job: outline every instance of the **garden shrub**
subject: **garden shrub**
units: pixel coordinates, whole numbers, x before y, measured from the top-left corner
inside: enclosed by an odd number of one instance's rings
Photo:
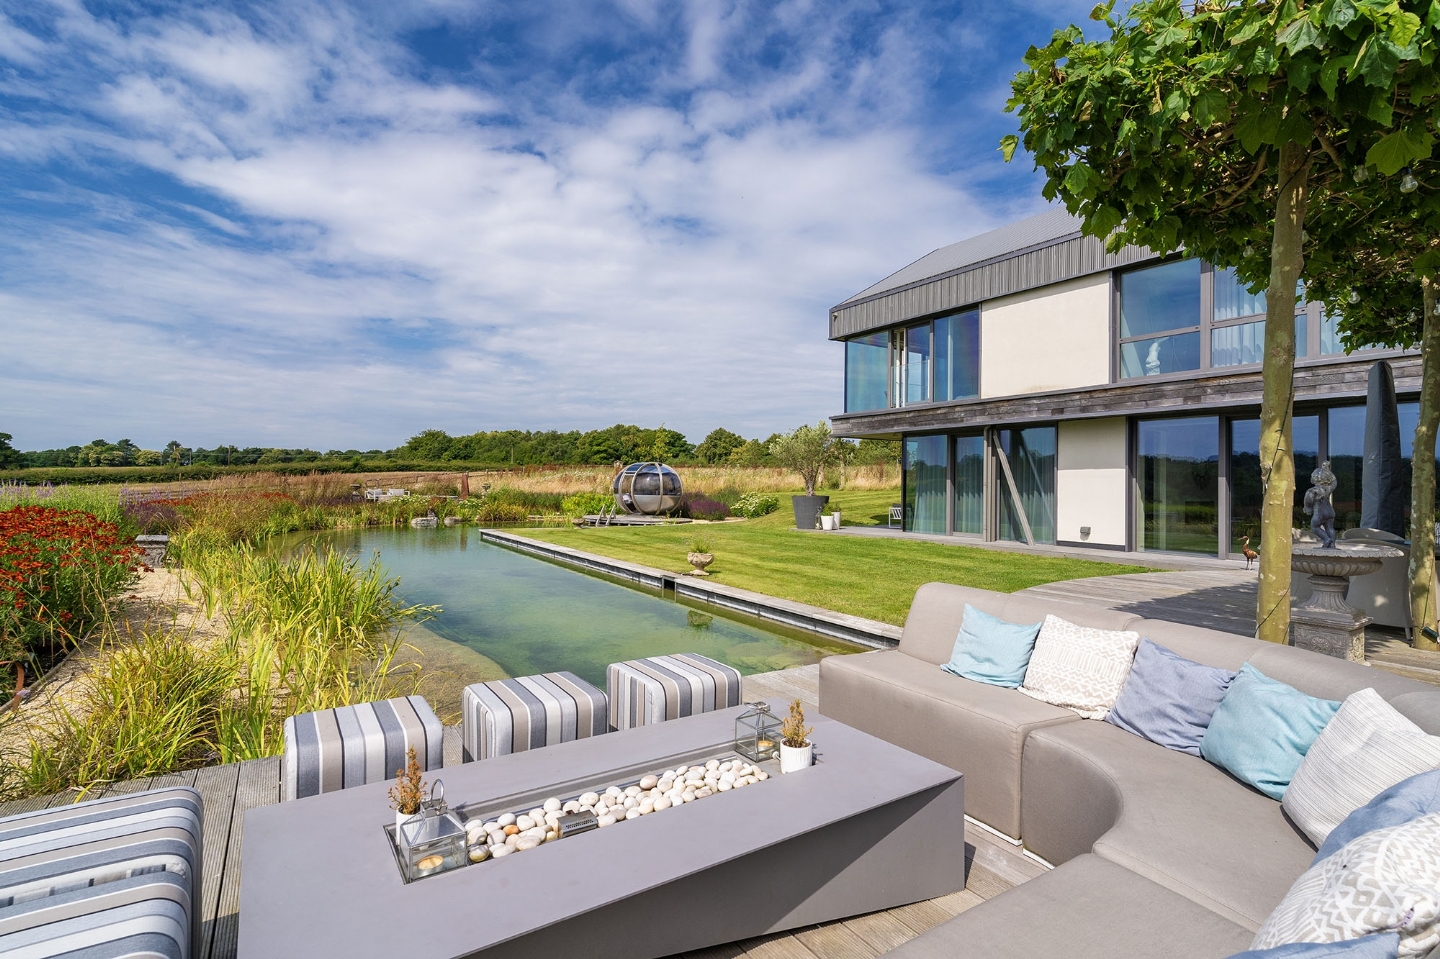
[[[752,518],[766,515],[779,509],[779,501],[777,497],[769,494],[751,492],[743,495],[731,506],[730,510],[733,515]]]
[[[685,493],[682,497],[680,510],[681,514],[694,519],[712,520],[720,520],[728,517],[731,513],[730,509],[722,502],[703,496]]]
[[[43,506],[21,506],[0,511],[0,659],[32,659],[38,655],[50,661],[106,614],[109,603],[132,582],[142,553],[114,524],[101,521],[89,513]]]
[[[597,514],[615,505],[614,497],[608,494],[596,493],[577,493],[564,498],[561,505],[561,511],[567,516],[574,518]]]

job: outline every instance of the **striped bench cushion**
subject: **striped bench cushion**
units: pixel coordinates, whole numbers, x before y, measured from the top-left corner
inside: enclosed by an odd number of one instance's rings
[[[179,908],[179,939],[192,938],[182,951],[189,952],[198,944],[201,924],[191,911],[203,870],[201,861],[203,806],[199,793],[185,786],[100,799],[28,813],[0,820],[0,954],[11,954],[11,935],[21,936],[14,946],[40,936],[34,929],[78,914],[109,910],[119,902],[137,916],[146,910],[128,905],[158,897],[171,904],[162,909],[168,916]],[[157,921],[142,916],[127,927],[143,938],[151,934]],[[89,931],[74,942],[111,942],[114,937]],[[77,921],[83,930],[104,922],[98,919]],[[69,946],[56,952],[36,951],[37,956],[58,955],[76,947]],[[90,907],[92,898],[111,905]],[[159,923],[167,929],[175,924],[169,919]],[[105,951],[96,955],[131,955]]]
[[[131,877],[0,908],[0,955],[40,959],[52,957],[83,957],[87,959],[189,959],[200,954],[188,881],[171,872],[158,872]]]
[[[307,713],[287,718],[284,727],[284,752],[281,768],[281,800],[292,800],[355,786],[391,780],[407,763],[407,750],[413,747],[422,770],[429,771],[443,767],[443,726],[422,696],[410,696]]]
[[[617,729],[626,729],[738,705],[741,701],[741,675],[735,669],[698,654],[683,653],[610,664],[607,670],[607,691],[609,696],[611,724]]]
[[[482,759],[608,733],[608,711],[605,693],[570,672],[553,672],[539,675],[474,684],[465,688],[462,695],[462,734],[464,761]]]

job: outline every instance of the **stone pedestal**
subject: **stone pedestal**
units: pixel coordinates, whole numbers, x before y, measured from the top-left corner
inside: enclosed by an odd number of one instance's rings
[[[1345,598],[1351,576],[1370,574],[1379,570],[1384,559],[1404,555],[1399,549],[1373,544],[1350,544],[1327,547],[1296,544],[1292,552],[1292,569],[1307,575],[1313,593],[1307,602],[1291,610],[1291,645],[1356,662],[1365,662],[1365,627],[1372,621],[1370,617],[1347,603]]]

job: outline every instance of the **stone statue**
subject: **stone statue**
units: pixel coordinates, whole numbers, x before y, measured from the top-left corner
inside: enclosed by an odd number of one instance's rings
[[[1335,512],[1331,502],[1331,497],[1338,484],[1327,459],[1311,475],[1312,487],[1306,492],[1303,507],[1306,514],[1312,516],[1311,529],[1319,537],[1322,547],[1333,548],[1336,542],[1335,523]]]

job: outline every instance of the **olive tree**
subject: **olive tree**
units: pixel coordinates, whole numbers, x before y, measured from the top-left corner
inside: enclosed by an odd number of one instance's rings
[[[1061,199],[1090,235],[1104,238],[1112,251],[1133,243],[1164,253],[1180,250],[1236,270],[1241,280],[1267,291],[1260,448],[1263,494],[1256,636],[1275,642],[1288,642],[1292,508],[1295,485],[1292,445],[1295,289],[1304,267],[1305,223],[1312,204],[1324,204],[1356,164],[1428,157],[1430,143],[1396,118],[1396,86],[1434,73],[1420,51],[1429,49],[1431,1],[1377,3],[1373,0],[1195,3],[1189,10],[1176,0],[1142,0],[1116,18],[1113,0],[1091,12],[1110,35],[1090,42],[1076,26],[1057,32],[1048,46],[1029,49],[1008,105],[1020,118],[1021,135],[1001,141],[1007,160],[1022,142],[1046,176],[1045,197]]]
[[[823,470],[835,460],[835,441],[828,424],[822,420],[815,426],[804,425],[771,441],[769,451],[779,466],[798,473],[802,478],[807,496],[813,496]]]

